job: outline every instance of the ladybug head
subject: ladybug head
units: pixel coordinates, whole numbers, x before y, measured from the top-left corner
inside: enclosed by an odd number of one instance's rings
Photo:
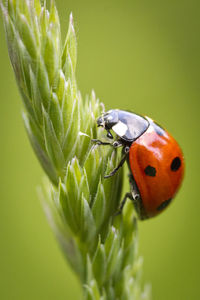
[[[117,110],[111,110],[103,114],[97,119],[97,125],[100,126],[104,127],[104,128],[109,130],[110,129],[117,123],[119,119],[118,118],[118,114]]]

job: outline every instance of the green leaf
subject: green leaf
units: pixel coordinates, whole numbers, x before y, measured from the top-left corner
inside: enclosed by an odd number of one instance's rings
[[[123,243],[122,245],[119,249],[118,254],[117,252],[116,258],[115,271],[113,277],[114,282],[119,282],[122,275],[121,273],[123,269],[122,270],[123,260]],[[119,289],[121,288],[119,285]],[[123,286],[122,287],[123,289]]]
[[[18,48],[18,43],[19,35],[16,29],[15,28],[13,23],[5,11],[4,23],[6,31],[7,42],[8,46],[8,50],[9,54],[13,69],[14,69],[16,79],[17,79],[18,84],[20,83],[21,71],[20,65],[19,52],[15,50]]]
[[[69,135],[70,131],[73,121],[73,117],[75,117],[75,116],[74,112],[76,111],[75,107],[77,106],[77,102],[75,99],[75,102],[72,93],[72,89],[71,82],[69,79],[66,83],[63,79],[64,83],[63,89],[64,88],[62,100],[62,105],[63,123],[65,135],[65,139],[67,139],[68,135]],[[62,73],[64,77],[64,75],[62,72],[61,75]],[[61,98],[60,99],[61,101]],[[64,144],[64,141],[63,142]]]
[[[34,0],[33,4],[34,4],[36,14],[38,15],[36,16],[39,16],[41,12],[41,5],[39,0]]]
[[[81,222],[80,218],[81,204],[79,190],[79,184],[81,175],[77,177],[76,178],[76,174],[78,171],[77,169],[75,173],[74,166],[76,159],[72,159],[74,160],[72,162],[68,164],[67,170],[67,174],[65,180],[66,191],[70,202],[69,204],[74,215],[74,219],[77,224],[78,227],[80,227]]]
[[[6,14],[7,12],[9,16],[13,19],[15,19],[16,15],[16,4],[15,2],[17,1],[7,1],[7,9]],[[3,5],[2,3],[1,1],[1,5]]]
[[[42,109],[42,104],[41,106],[42,101],[39,89],[38,88],[37,81],[35,77],[35,75],[32,70],[30,66],[29,69],[30,75],[30,85],[31,93],[32,105],[34,112],[35,117],[40,125],[42,125],[43,120]]]
[[[99,229],[102,224],[104,220],[105,212],[105,195],[103,186],[101,182],[101,180],[99,180],[99,182],[97,192],[95,197],[94,200],[92,207],[92,211],[96,225],[97,229]]]
[[[68,33],[65,41],[62,58],[62,64],[65,70],[65,74],[66,73],[68,69],[74,70],[74,72],[76,67],[77,53],[77,45],[75,32],[73,24],[73,19],[72,12],[70,16],[70,17]],[[69,70],[68,72],[70,72]]]
[[[99,148],[95,146],[96,147],[92,147],[85,161],[85,164],[84,164],[87,175],[89,185],[90,189],[90,193],[92,197],[92,200],[95,196],[97,191],[99,181],[104,169],[103,160],[100,154],[99,149]]]
[[[27,98],[31,99],[31,89],[30,74],[31,58],[24,45],[21,39],[19,37],[18,44],[19,59],[20,69],[20,77],[18,78],[20,87],[20,91],[25,95],[24,99]]]
[[[59,57],[60,59],[59,50],[60,50],[57,44],[56,45],[57,39],[56,41],[57,37],[55,39],[53,31],[54,29],[54,25],[52,25],[48,30],[46,34],[46,39],[44,43],[43,55],[44,59],[45,66],[47,71],[49,80],[49,84],[55,89],[57,86],[59,70],[60,66],[60,62]]]
[[[49,20],[49,12],[44,8],[46,7],[42,7],[41,12],[39,16],[38,20],[40,31],[41,36],[44,37],[45,37],[47,30],[48,32]]]
[[[81,169],[78,161],[77,158],[74,158],[71,163],[71,165],[73,169],[74,174],[76,179],[77,185],[79,187],[81,183],[82,175],[82,171]]]
[[[87,200],[89,204],[90,206],[90,197],[91,199],[90,195],[89,186],[87,178],[87,172],[86,174],[85,169],[83,169],[83,176],[82,176],[80,184],[80,188],[79,188],[83,195],[86,200]]]
[[[60,106],[61,107],[62,107],[62,103],[64,102],[65,93],[67,88],[66,87],[67,83],[65,79],[65,77],[62,71],[63,70],[59,70],[59,77],[58,81],[57,88],[56,92]]]
[[[63,168],[65,165],[65,160],[61,147],[57,138],[55,132],[54,128],[47,112],[43,109],[44,127],[44,132],[45,144],[47,152],[52,162],[55,166],[59,176],[62,178],[63,178],[64,172]]]
[[[81,201],[81,205],[80,224],[81,224],[80,231],[81,237],[83,241],[88,243],[90,241],[91,243],[91,239],[95,236],[96,231],[96,227],[95,223],[91,210],[87,201],[82,194]]]
[[[78,225],[76,222],[76,221],[73,209],[71,205],[70,199],[66,190],[65,189],[64,185],[60,182],[59,187],[59,202],[62,208],[62,210],[64,214],[66,222],[71,230],[76,234],[78,231]]]
[[[28,22],[30,23],[31,19],[30,12],[30,5],[29,1],[22,1],[19,0],[15,1],[10,1],[13,2],[16,7],[16,16],[17,14],[16,20],[18,24],[19,19],[18,21],[17,17],[21,14],[22,14],[26,16]]]
[[[116,213],[117,209],[118,211],[120,197],[121,195],[121,191],[123,179],[122,174],[122,169],[121,168],[115,175],[110,178],[104,180],[103,183],[105,193],[106,197],[106,207],[107,217],[111,216]],[[109,174],[118,164],[119,163],[120,155],[118,158],[117,152],[113,150],[111,157],[107,162],[107,168],[105,174]]]
[[[79,105],[77,99],[74,99],[72,114],[70,117],[70,123],[67,132],[66,132],[63,140],[62,149],[67,161],[71,159],[74,156],[78,141],[77,136],[79,132],[80,124],[79,109]]]
[[[32,30],[27,20],[25,15],[21,14],[18,16],[19,20],[19,32],[21,39],[22,39],[25,46],[28,52],[33,59],[36,59],[37,55],[37,47],[34,35],[33,34]]]
[[[99,238],[99,241],[96,252],[94,256],[93,262],[92,265],[94,274],[99,286],[101,287],[103,284],[105,280],[105,276],[107,265],[106,260],[105,249],[103,245],[101,243]]]
[[[65,75],[65,78],[70,79],[72,82],[73,83],[74,78],[75,74],[74,73],[73,66],[71,58],[69,54],[68,53],[65,61],[65,64],[63,66],[63,71]]]
[[[86,294],[84,298],[84,299],[88,299],[101,300],[100,295],[99,288],[98,290],[98,285],[96,281],[96,280],[93,279],[92,282],[91,280],[89,285],[85,285]]]
[[[50,96],[51,90],[48,77],[48,74],[43,60],[41,56],[39,60],[37,60],[37,67],[36,72],[37,84],[40,92],[42,103],[45,109],[48,110],[49,106]]]
[[[56,171],[54,168],[54,167],[49,159],[49,158],[44,150],[41,146],[43,142],[41,142],[41,138],[42,139],[39,135],[39,130],[35,124],[34,125],[34,121],[29,120],[26,114],[23,114],[24,123],[32,146],[43,168],[48,175],[51,180],[54,184],[57,184],[57,176]]]
[[[86,271],[85,282],[88,284],[93,280],[94,276],[92,268],[92,264],[91,260],[89,256],[89,254],[87,254],[86,261]]]
[[[51,0],[51,5],[49,18],[49,22],[53,24],[54,24],[57,29],[57,33],[60,34],[60,22],[58,12],[55,4],[55,0]],[[59,36],[57,36],[57,37],[57,38],[59,42],[61,37]]]
[[[96,300],[96,299],[90,286],[86,285],[84,285],[85,291],[85,293],[84,300]]]
[[[110,230],[110,231],[105,243],[105,248],[107,259],[107,266],[106,275],[107,279],[111,278],[116,270],[117,260],[117,254],[120,248],[119,234],[117,230],[113,227]]]
[[[53,127],[55,131],[56,136],[60,144],[62,143],[63,138],[64,134],[64,130],[62,116],[62,111],[61,111],[58,99],[56,93],[54,93],[52,92],[51,96],[51,100],[49,104],[49,109],[48,111],[49,117],[53,125]]]

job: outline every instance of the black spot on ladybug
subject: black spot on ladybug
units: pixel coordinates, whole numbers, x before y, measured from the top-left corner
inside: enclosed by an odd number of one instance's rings
[[[146,175],[153,177],[156,176],[156,169],[153,167],[149,165],[145,168],[145,170],[144,171]]]
[[[156,133],[160,136],[163,136],[165,134],[165,130],[159,125],[157,123],[153,122],[152,124]]]
[[[167,207],[170,203],[172,199],[172,198],[169,199],[161,203],[162,204],[158,206],[157,209],[159,211],[161,211]]]
[[[172,161],[171,166],[171,170],[175,172],[176,171],[180,168],[181,164],[181,161],[179,157],[175,157]]]

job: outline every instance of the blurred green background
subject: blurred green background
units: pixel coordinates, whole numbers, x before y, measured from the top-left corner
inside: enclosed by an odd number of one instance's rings
[[[177,139],[182,147],[186,162],[186,176],[182,187],[175,200],[168,210],[157,218],[139,223],[140,240],[139,245],[140,254],[144,256],[143,282],[152,282],[153,300],[177,300],[200,299],[199,281],[200,277],[200,242],[199,233],[200,229],[199,166],[199,154],[200,64],[200,4],[199,0],[178,0],[160,1],[156,0],[92,1],[71,0],[67,1],[57,0],[57,6],[60,13],[63,31],[67,29],[69,13],[73,11],[78,39],[78,61],[77,76],[79,88],[84,96],[94,88],[97,95],[106,105],[106,109],[113,108],[127,109],[150,116],[169,130]],[[0,157],[1,178],[0,199],[0,299],[59,300],[69,299],[80,300],[81,292],[78,281],[67,265],[50,229],[37,196],[36,188],[41,182],[43,173],[29,144],[21,117],[22,105],[8,57],[1,17],[0,22],[0,129],[1,138]],[[129,188],[126,181],[125,190]]]

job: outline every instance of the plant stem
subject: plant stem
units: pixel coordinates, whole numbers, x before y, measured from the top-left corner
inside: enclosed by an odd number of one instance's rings
[[[127,204],[121,215],[117,217],[112,217],[120,204],[123,174],[121,169],[113,178],[104,179],[104,175],[109,173],[117,164],[120,158],[120,153],[109,148],[94,146],[91,142],[91,138],[100,138],[104,135],[101,129],[97,130],[96,119],[102,112],[102,105],[96,97],[94,91],[84,101],[77,87],[75,72],[77,57],[77,43],[72,14],[70,16],[68,32],[63,47],[61,41],[60,22],[55,2],[51,1],[50,11],[46,9],[46,4],[42,5],[39,0],[8,0],[5,4],[1,4],[10,58],[25,108],[23,115],[25,125],[31,144],[48,178],[40,190],[46,214],[65,256],[82,283],[84,299],[107,299],[112,300],[149,299],[148,289],[142,292],[140,283],[141,261],[137,253],[137,221],[133,207],[131,203]]]

